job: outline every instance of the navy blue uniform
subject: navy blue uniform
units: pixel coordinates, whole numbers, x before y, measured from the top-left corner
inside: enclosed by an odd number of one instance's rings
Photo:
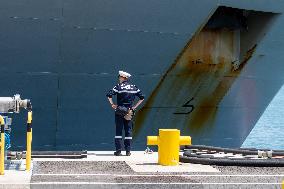
[[[119,106],[123,106],[129,108],[131,108],[136,97],[137,97],[141,100],[144,100],[144,96],[141,91],[137,86],[131,84],[127,81],[123,81],[125,82],[120,83],[115,86],[108,92],[106,96],[110,98],[114,95],[118,96],[117,97],[117,105]],[[122,149],[122,130],[124,129],[125,133],[124,144],[126,152],[131,150],[132,133],[133,125],[133,121],[131,120],[125,120],[123,116],[115,115],[116,132],[115,141],[116,151],[121,151]]]

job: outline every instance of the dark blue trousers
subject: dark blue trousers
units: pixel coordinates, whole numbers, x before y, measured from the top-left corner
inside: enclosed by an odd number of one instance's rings
[[[131,149],[132,136],[133,122],[132,120],[125,120],[123,116],[115,115],[116,133],[115,139],[115,143],[116,151],[121,151],[122,149],[122,133],[124,128],[125,135],[124,142],[124,146],[126,151],[130,151]]]

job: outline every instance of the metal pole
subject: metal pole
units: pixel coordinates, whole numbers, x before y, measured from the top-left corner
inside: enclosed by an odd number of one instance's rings
[[[0,114],[1,133],[1,146],[0,151],[1,149],[0,160],[0,175],[4,175],[4,161],[5,157],[4,159],[5,147],[5,139],[4,124],[4,120],[2,116]]]
[[[27,144],[26,159],[26,170],[29,171],[30,171],[31,165],[31,151],[32,135],[32,112],[30,112],[32,111],[28,112],[27,129]]]

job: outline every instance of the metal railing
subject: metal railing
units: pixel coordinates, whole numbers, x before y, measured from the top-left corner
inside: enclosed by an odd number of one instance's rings
[[[30,171],[31,167],[31,154],[32,148],[31,150],[32,144],[32,111],[30,111],[28,112],[27,123],[27,134],[26,159],[26,170],[29,171]],[[5,127],[5,122],[2,116],[0,115],[1,134],[0,151],[0,175],[4,175],[5,159],[5,132],[4,125]]]

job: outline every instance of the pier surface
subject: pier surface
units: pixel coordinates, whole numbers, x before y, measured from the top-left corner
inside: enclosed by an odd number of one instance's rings
[[[157,164],[157,153],[147,154],[141,151],[132,152],[132,156],[113,156],[113,152],[107,151],[95,151],[93,152],[88,152],[88,157],[83,159],[77,159],[37,158],[33,159],[33,166],[32,171],[28,172],[24,170],[25,166],[25,161],[14,161],[6,166],[5,175],[0,177],[0,188],[38,188],[42,189],[61,188],[136,188],[229,188],[277,188],[281,189],[281,184],[284,179],[284,167],[227,167],[182,163],[178,166],[161,166]]]

